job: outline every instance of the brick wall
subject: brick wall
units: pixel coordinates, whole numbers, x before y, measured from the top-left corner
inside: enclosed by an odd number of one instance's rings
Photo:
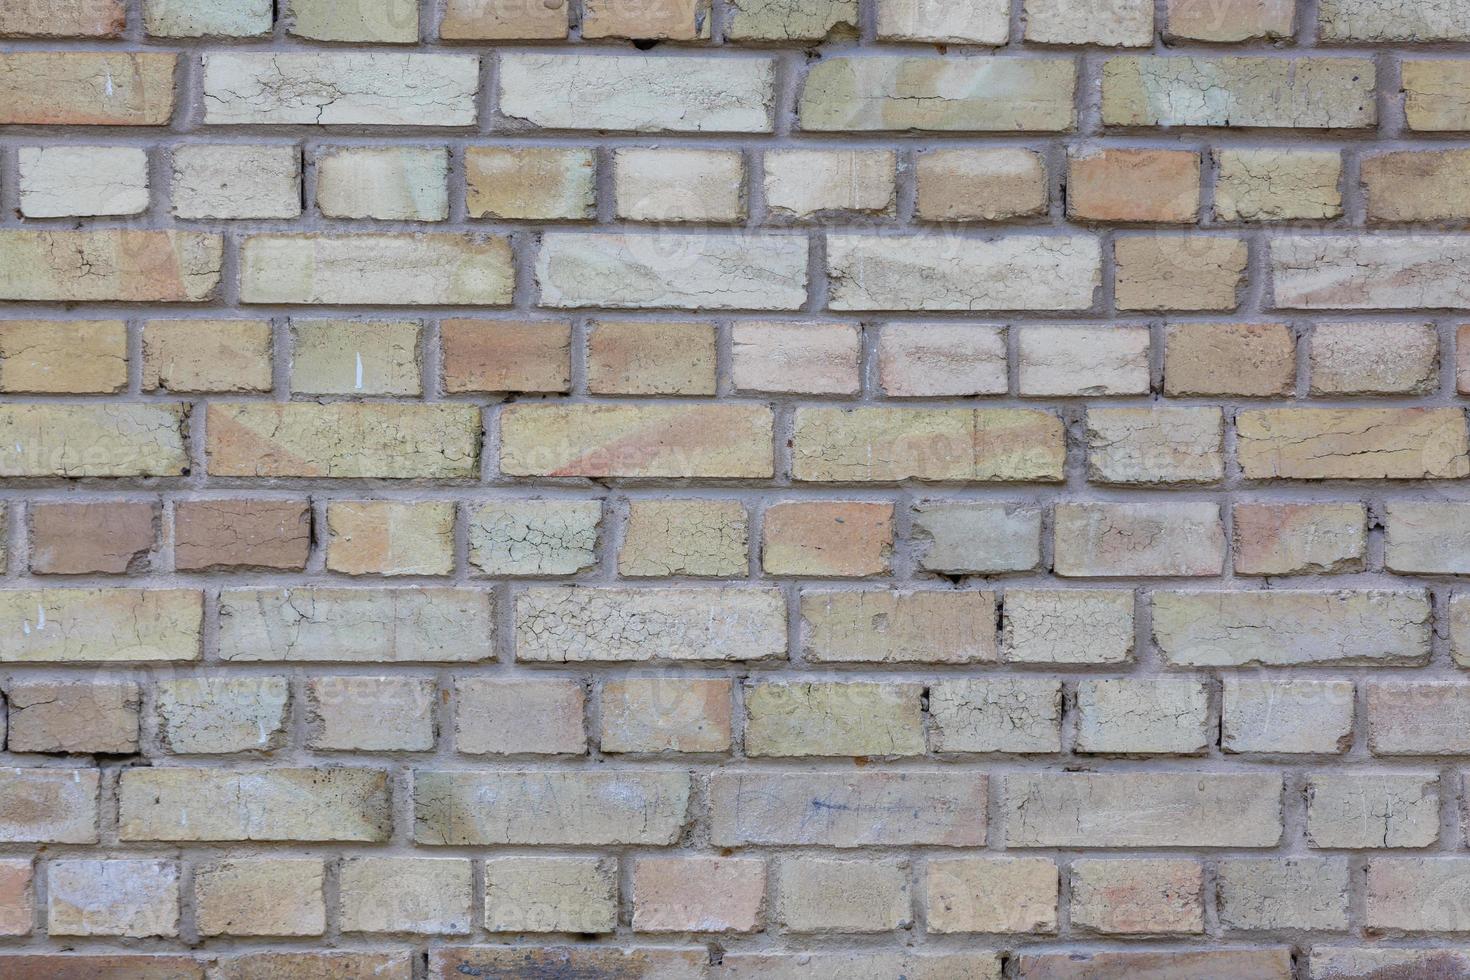
[[[1470,4],[1454,0],[366,0],[4,0],[0,7],[0,721],[0,976],[22,980],[447,980],[452,977],[869,980],[1470,978],[1470,797],[1461,768],[1470,753],[1470,431],[1470,235]]]

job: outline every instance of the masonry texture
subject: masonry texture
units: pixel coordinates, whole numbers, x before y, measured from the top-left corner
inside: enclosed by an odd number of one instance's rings
[[[1470,423],[1470,5],[1463,0],[0,0],[0,978],[7,980],[574,980],[1463,980],[1470,969]]]

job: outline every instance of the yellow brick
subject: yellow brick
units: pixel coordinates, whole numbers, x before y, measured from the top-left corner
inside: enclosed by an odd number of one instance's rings
[[[122,390],[127,385],[127,346],[126,325],[121,321],[0,321],[0,391],[47,393],[110,393]]]
[[[178,476],[188,473],[189,459],[183,440],[185,407],[171,404],[63,404],[53,403],[0,405],[0,476],[43,477],[103,477]]]
[[[144,324],[142,386],[147,392],[162,389],[181,392],[269,391],[272,385],[272,328],[268,321],[236,320],[156,320]]]

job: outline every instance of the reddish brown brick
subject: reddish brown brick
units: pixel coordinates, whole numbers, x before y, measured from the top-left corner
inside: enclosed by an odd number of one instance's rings
[[[175,565],[181,572],[231,568],[258,568],[278,570],[302,570],[305,566],[310,546],[311,522],[309,507],[305,501],[257,500],[186,500],[174,506]]]
[[[148,502],[111,502],[107,503],[35,504],[30,509],[32,551],[30,568],[38,574],[115,574],[146,570],[148,561],[157,539],[158,507]]]

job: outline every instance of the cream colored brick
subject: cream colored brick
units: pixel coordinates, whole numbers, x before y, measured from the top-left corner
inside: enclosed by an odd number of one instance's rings
[[[355,575],[447,575],[453,571],[455,506],[451,502],[332,501],[328,506],[327,566],[330,570]]]
[[[609,933],[615,930],[617,919],[617,882],[615,860],[592,856],[496,856],[485,860],[484,927],[491,932],[520,933],[524,932]]]
[[[1379,235],[1365,236],[1344,235],[1280,236],[1270,241],[1270,257],[1275,307],[1285,309],[1408,310],[1427,307],[1463,307],[1470,296],[1470,278],[1462,273],[1470,256],[1470,241],[1459,235]]]
[[[285,745],[289,690],[287,677],[250,674],[246,676],[170,680],[158,682],[155,693],[159,738],[165,748],[176,754],[223,754],[248,751],[263,752],[281,748]]]
[[[939,43],[967,43],[999,46],[1006,44],[1010,31],[1010,12],[1007,0],[978,0],[963,4],[946,3],[942,0],[879,0],[877,28],[880,40],[925,41]]]
[[[355,147],[326,150],[317,155],[317,205],[327,217],[433,222],[446,220],[449,215],[448,190],[449,156],[446,148],[406,147],[383,148]]]
[[[320,395],[418,395],[422,393],[419,341],[420,323],[414,321],[292,320],[293,345],[291,383],[293,393]]]
[[[614,188],[618,216],[626,220],[653,222],[704,222],[727,223],[740,221],[745,217],[744,165],[741,153],[735,150],[628,148],[616,150],[613,157]]]
[[[1104,63],[1102,81],[1103,124],[1107,126],[1163,126],[1340,129],[1369,127],[1377,122],[1374,63],[1364,58],[1306,57],[1280,58],[1226,56],[1217,57],[1140,55],[1111,58]]]
[[[432,678],[344,675],[340,676],[311,676],[306,683],[305,715],[308,747],[317,750],[340,751],[427,751],[433,748],[435,739],[434,708],[439,692]]]
[[[462,935],[470,932],[474,869],[471,860],[460,858],[397,857],[364,856],[345,859],[340,870],[342,930],[349,933],[407,932],[425,934]]]
[[[149,35],[167,37],[192,37],[211,36],[234,37],[256,37],[271,33],[273,6],[271,0],[143,0],[144,25]]]
[[[1470,971],[1470,956],[1460,950],[1440,947],[1398,948],[1379,946],[1365,947],[1317,946],[1312,951],[1310,959],[1310,976],[1315,980],[1371,980],[1375,975],[1382,976],[1384,971],[1407,971],[1409,976],[1436,971]]]
[[[579,681],[547,678],[504,680],[474,677],[456,679],[454,693],[457,708],[455,729],[456,747],[460,753],[483,755],[584,755],[588,749],[584,724],[585,688]]]
[[[747,686],[744,697],[746,713],[745,748],[748,756],[901,756],[922,754],[925,746],[918,684],[854,682],[758,682]]]
[[[486,574],[537,576],[574,574],[592,567],[596,563],[602,512],[599,501],[567,500],[508,500],[487,502],[470,512],[468,532],[470,564]]]
[[[931,684],[929,700],[929,746],[933,752],[994,753],[1056,753],[1061,751],[1061,733],[1062,689],[1059,681],[1036,677],[996,677],[970,680],[944,679]]]
[[[179,871],[175,862],[159,860],[58,860],[47,863],[47,929],[51,936],[111,936],[137,938],[178,936],[179,918]]]
[[[1029,326],[1018,328],[1019,378],[1020,394],[1030,396],[1130,395],[1147,393],[1150,384],[1149,353],[1149,329],[1143,326],[1073,327]]]
[[[1439,339],[1434,326],[1428,323],[1354,323],[1319,323],[1313,328],[1310,345],[1311,391],[1316,395],[1395,394],[1425,394],[1438,389]]]
[[[1322,40],[1332,42],[1390,42],[1463,41],[1470,40],[1470,11],[1457,5],[1447,5],[1435,0],[1398,0],[1388,5],[1372,0],[1322,0],[1319,16],[1319,35]]]
[[[0,300],[87,302],[200,302],[211,298],[220,281],[223,243],[221,236],[197,232],[120,229],[77,231],[35,231],[6,229],[0,232]]]
[[[880,386],[888,397],[925,397],[1005,394],[1008,390],[1006,341],[1003,328],[974,325],[953,325],[937,323],[890,323],[882,326],[877,351]]]
[[[764,154],[764,195],[768,210],[776,216],[801,219],[811,218],[824,213],[852,213],[887,215],[894,213],[896,194],[896,153],[891,150],[772,150]],[[767,2],[771,0],[744,0],[748,4]]]
[[[744,504],[733,500],[696,500],[651,499],[632,501],[618,559],[619,574],[625,577],[659,577],[680,575],[714,577],[739,577],[745,574],[748,564],[748,521]]]
[[[417,0],[360,0],[354,3],[342,3],[337,0],[288,0],[285,9],[290,34],[310,39],[327,41],[413,44],[419,40],[419,13]]]
[[[85,320],[71,321],[15,320],[0,322],[0,391],[32,393],[115,393],[126,387],[128,368],[127,325],[121,320]]]
[[[1042,516],[1039,508],[1022,504],[922,500],[913,506],[911,535],[918,567],[948,575],[963,574],[990,574],[1032,570],[1040,565]]]
[[[1216,151],[1218,173],[1215,195],[1215,214],[1222,221],[1248,221],[1327,220],[1341,216],[1343,210],[1340,184],[1342,169],[1341,153],[1333,151],[1263,149],[1242,149]]]
[[[691,322],[595,320],[587,327],[587,383],[589,392],[596,394],[641,395],[712,395],[716,394],[717,336],[713,323]]]
[[[1295,0],[1167,0],[1167,17],[1166,36],[1179,39],[1229,43],[1263,38],[1273,40],[1293,37],[1295,27]]]
[[[261,235],[248,236],[241,245],[241,302],[274,304],[399,305],[464,305],[497,306],[510,304],[515,276],[508,238],[491,235],[421,234],[348,235]]]
[[[7,842],[94,844],[98,842],[98,809],[100,774],[96,768],[0,768],[0,840]]]
[[[1203,866],[1193,859],[1151,859],[1106,860],[1084,859],[1072,862],[1071,919],[1074,926],[1088,932],[1106,935],[1198,935],[1204,932],[1202,895],[1204,890]]]
[[[961,857],[932,859],[928,862],[925,883],[929,930],[937,934],[962,933],[1048,934],[1057,932],[1059,875],[1056,866],[1050,858],[1007,857]]]
[[[732,350],[731,377],[736,390],[742,393],[782,393],[856,395],[860,388],[861,337],[858,327],[850,324],[814,322],[810,323],[758,321],[739,321],[731,328]]]
[[[1217,871],[1220,921],[1225,928],[1231,930],[1276,930],[1287,928],[1344,932],[1349,926],[1349,870],[1347,859],[1302,857],[1282,859],[1228,859],[1220,861]]]
[[[996,598],[993,592],[938,590],[895,591],[881,590],[803,591],[800,603],[804,651],[811,662],[892,663],[933,662],[940,663],[994,662],[997,658],[995,639]]]
[[[1045,164],[1041,155],[1033,150],[1008,149],[941,149],[920,152],[917,158],[917,218],[928,221],[997,221],[1040,216],[1046,212],[1049,198]]]
[[[301,186],[301,153],[296,145],[191,144],[175,147],[172,156],[172,206],[175,217],[190,219],[296,218],[302,213]]]
[[[1440,830],[1439,777],[1433,773],[1339,773],[1322,772],[1311,775],[1307,787],[1307,833],[1309,843],[1314,847],[1363,849],[1428,847],[1438,841]]]
[[[102,477],[177,476],[189,470],[189,455],[183,443],[184,406],[168,404],[84,404],[39,403],[0,405],[0,477]]]
[[[1148,47],[1153,43],[1153,3],[1149,0],[1089,0],[1085,4],[1072,0],[1024,0],[1025,39],[1030,42],[1061,44],[1090,44],[1107,46]]]
[[[1245,753],[1335,754],[1347,751],[1352,745],[1354,723],[1354,684],[1350,681],[1329,681],[1254,679],[1226,676],[1224,682],[1222,717],[1223,747],[1226,752]]]
[[[794,857],[783,860],[780,867],[775,914],[784,929],[796,933],[855,933],[886,932],[907,926],[912,917],[907,862],[895,860],[859,859],[853,860],[812,857]]]
[[[486,217],[519,220],[585,220],[594,216],[596,194],[595,185],[596,157],[591,149],[550,147],[469,147],[465,153],[467,190],[466,205],[470,217]]]
[[[1129,590],[1009,589],[1005,595],[1004,624],[1004,649],[1006,662],[1049,664],[1119,664],[1131,661],[1134,642],[1134,594]]]
[[[1088,477],[1091,482],[1118,485],[1198,484],[1218,482],[1224,477],[1224,425],[1221,411],[1214,407],[1186,408],[1165,407],[1161,408],[1089,408],[1086,418],[1088,445]]]
[[[1218,504],[1207,501],[1151,501],[1146,503],[1076,502],[1058,503],[1054,511],[1054,565],[1056,574],[1063,577],[1216,576],[1222,574],[1225,558],[1225,538]]]
[[[325,930],[324,869],[322,860],[314,858],[252,858],[223,860],[196,868],[193,882],[196,924],[202,936],[320,936]]]
[[[20,204],[21,213],[28,218],[49,218],[79,216],[136,215],[147,209],[149,204],[148,157],[145,150],[135,147],[79,146],[21,146],[18,152]]]
[[[1084,680],[1077,685],[1078,730],[1074,751],[1087,754],[1197,755],[1207,751],[1213,736],[1208,729],[1209,695],[1204,683],[1184,678]]]
[[[819,40],[833,34],[856,35],[859,12],[857,0],[731,0],[727,37],[733,41],[763,40],[768,41]]]
[[[923,953],[872,951],[854,952],[825,951],[782,953],[727,953],[722,962],[719,975],[722,980],[868,980],[888,980],[895,977],[903,977],[909,980],[1001,980],[1000,957],[993,952]]]
[[[211,392],[263,392],[272,388],[272,328],[268,321],[246,320],[149,320],[143,327],[142,387],[144,391]]]
[[[0,660],[16,663],[57,662],[95,662],[192,661],[200,658],[204,596],[195,589],[75,589],[0,590],[0,618],[11,624],[9,641],[0,650]]]

